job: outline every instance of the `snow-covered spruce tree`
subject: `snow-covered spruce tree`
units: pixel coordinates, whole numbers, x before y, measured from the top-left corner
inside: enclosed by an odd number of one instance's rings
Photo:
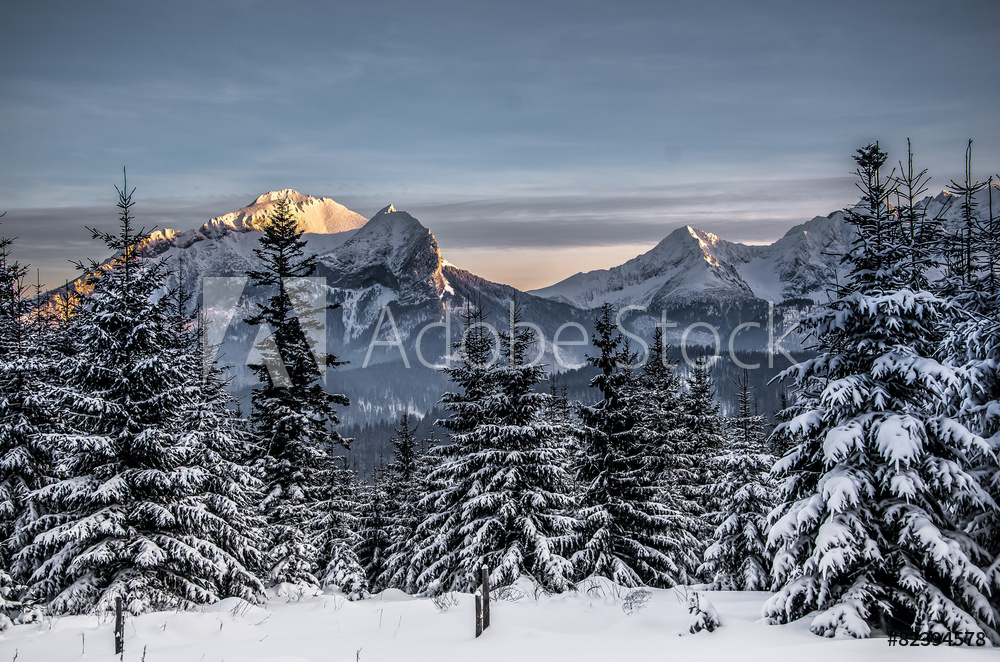
[[[912,147],[909,138],[906,163],[901,160],[898,165],[898,171],[891,183],[891,193],[895,197],[894,222],[897,226],[896,241],[903,246],[908,257],[908,263],[899,265],[901,272],[896,278],[911,291],[927,290],[929,285],[926,267],[934,257],[934,252],[941,244],[941,231],[940,223],[928,218],[926,204],[923,200],[927,191],[930,179],[926,169],[918,170],[914,167]]]
[[[574,416],[575,403],[571,402],[568,396],[568,388],[564,379],[554,372],[549,375],[549,398],[544,416],[548,423],[558,429],[557,436],[561,439],[561,443],[571,460],[578,448],[577,431],[577,422]]]
[[[392,503],[389,498],[389,469],[380,462],[372,471],[372,485],[358,486],[358,529],[356,555],[368,581],[369,590],[373,593],[378,593],[387,588],[383,583],[385,574],[388,550],[393,541]]]
[[[943,343],[942,352],[949,365],[957,366],[960,379],[945,389],[946,411],[988,442],[991,452],[976,452],[969,457],[972,474],[996,502],[1000,502],[1000,320],[1000,213],[995,206],[993,177],[981,183],[972,177],[971,140],[966,149],[966,173],[962,183],[951,182],[948,187],[953,195],[948,201],[959,201],[958,221],[943,232],[941,219],[927,219],[925,209],[914,202],[926,191],[926,171],[917,172],[912,165],[912,152],[908,150],[907,164],[900,163],[896,184],[897,208],[903,231],[910,239],[913,263],[926,264],[928,260],[942,257],[945,268],[942,277],[930,283],[929,288],[955,304],[956,312]],[[986,550],[993,562],[986,569],[992,589],[991,598],[995,606],[1000,605],[1000,511],[973,507],[962,512],[964,527]],[[911,275],[911,289],[928,288],[926,273],[918,272]]]
[[[673,543],[670,553],[679,569],[678,583],[685,583],[695,575],[700,562],[699,552],[704,534],[704,524],[699,516],[703,509],[698,501],[693,500],[688,486],[695,484],[694,466],[696,461],[692,439],[684,425],[681,404],[681,382],[667,358],[667,347],[661,328],[657,326],[653,336],[648,359],[633,383],[638,410],[636,437],[642,448],[647,474],[643,481],[657,486],[657,499],[665,508],[664,517],[667,523],[665,530]]]
[[[682,492],[691,500],[701,505],[701,513],[718,511],[719,505],[718,496],[712,492],[711,486],[715,485],[720,477],[715,460],[723,451],[726,445],[726,434],[709,367],[708,359],[702,357],[697,359],[686,382],[686,389],[681,398],[681,419],[686,435],[686,449],[692,459],[690,481],[681,484]],[[711,535],[712,527],[703,519],[700,537],[704,547]],[[698,550],[699,557],[703,550]]]
[[[346,466],[346,458],[338,456],[333,458],[334,464],[328,474],[329,478],[325,499],[316,506],[316,512],[310,526],[313,531],[313,543],[319,552],[319,557],[324,564],[319,579],[322,586],[339,588],[351,601],[366,597],[368,590],[368,582],[365,570],[360,563],[356,550],[360,543],[359,534],[358,505],[360,501],[360,490],[355,473]]]
[[[969,456],[986,450],[983,441],[943,412],[941,393],[955,380],[954,372],[933,358],[951,310],[947,302],[928,292],[908,290],[905,268],[912,264],[905,241],[885,205],[891,188],[880,172],[887,157],[876,143],[859,150],[855,157],[863,199],[848,215],[859,235],[847,260],[854,270],[842,295],[807,322],[819,355],[785,371],[784,377],[794,377],[799,391],[794,417],[773,433],[799,442],[774,468],[784,480],[768,540],[775,552],[772,576],[779,590],[763,607],[763,616],[772,622],[785,623],[816,611],[809,629],[820,635],[870,636],[872,624],[918,632],[981,631],[996,642],[997,612],[988,602],[983,550],[962,528],[957,512],[974,508],[985,510],[997,508],[967,469]]]
[[[27,267],[13,259],[11,248],[13,240],[2,236],[0,240],[0,620],[9,619],[19,609],[18,600],[24,587],[9,574],[13,557],[25,543],[22,531],[39,515],[29,497],[30,492],[48,482],[53,469],[41,439],[42,432],[48,430],[52,412],[43,385],[50,359],[43,350],[40,329],[28,322],[29,309],[24,282]]]
[[[771,556],[766,547],[767,516],[774,507],[774,488],[769,473],[775,460],[764,450],[765,426],[764,416],[754,414],[754,404],[747,373],[745,369],[741,380],[737,380],[739,403],[737,418],[731,420],[728,449],[716,462],[722,479],[711,488],[720,503],[720,510],[710,514],[709,519],[716,527],[712,541],[704,555],[704,563],[700,572],[711,578],[712,587],[717,590],[766,590],[770,585]]]
[[[262,385],[252,392],[253,425],[264,447],[258,465],[265,482],[265,496],[261,508],[267,523],[268,567],[267,579],[271,584],[286,583],[319,586],[315,573],[335,559],[321,557],[316,545],[314,519],[319,504],[332,498],[329,493],[335,487],[332,451],[337,445],[346,447],[350,443],[333,428],[339,421],[335,407],[350,404],[345,395],[327,393],[322,387],[320,367],[311,349],[303,322],[312,315],[299,315],[292,302],[309,298],[296,291],[315,272],[316,256],[306,255],[295,213],[287,199],[279,199],[267,217],[256,253],[263,268],[248,272],[253,284],[272,293],[248,323],[261,326],[261,363],[252,366]],[[322,357],[328,367],[339,365],[334,355]]]
[[[573,573],[572,565],[560,553],[573,529],[572,511],[575,504],[570,494],[569,458],[565,446],[565,428],[548,422],[549,396],[534,390],[545,375],[543,366],[527,362],[537,340],[530,326],[522,324],[522,311],[517,302],[511,302],[509,329],[500,333],[501,362],[495,369],[496,390],[488,409],[492,416],[485,429],[494,447],[482,456],[484,485],[467,505],[470,514],[479,520],[470,556],[479,558],[492,569],[492,581],[498,585],[511,584],[523,573],[547,590],[561,592],[567,588]]]
[[[948,411],[985,440],[987,449],[978,449],[970,454],[971,473],[996,504],[1000,502],[1000,384],[1000,310],[991,317],[974,315],[954,327],[944,343],[950,362],[957,365],[960,378],[947,389]],[[981,508],[973,501],[960,510],[966,529],[985,550],[991,562],[984,565],[991,588],[991,601],[996,609],[1000,609],[1000,509]]]
[[[390,440],[394,448],[393,460],[379,471],[375,478],[371,503],[366,509],[374,518],[379,511],[384,524],[386,543],[381,552],[381,562],[376,561],[377,555],[373,552],[379,545],[374,541],[384,534],[372,532],[368,537],[374,540],[365,547],[373,550],[361,556],[372,580],[373,590],[396,588],[409,592],[415,591],[414,584],[406,579],[412,558],[414,541],[413,535],[424,515],[419,506],[419,501],[427,494],[421,490],[420,459],[421,454],[415,428],[411,423],[409,412],[403,411],[394,435]]]
[[[259,443],[238,411],[238,400],[227,391],[223,371],[214,360],[206,359],[204,328],[187,313],[190,296],[179,286],[167,299],[174,307],[172,322],[176,356],[186,372],[188,398],[180,412],[180,445],[189,451],[188,462],[198,467],[197,478],[206,489],[203,505],[208,517],[213,518],[217,533],[239,563],[227,568],[228,573],[221,582],[221,595],[242,597],[252,601],[264,593],[258,575],[263,569],[263,519],[255,509],[262,496],[262,483],[247,463],[259,452]]]
[[[447,457],[431,479],[443,481],[444,487],[425,498],[430,513],[418,529],[418,563],[425,568],[419,577],[422,590],[427,593],[452,590],[471,591],[478,585],[480,568],[485,565],[491,569],[491,582],[497,586],[509,585],[524,574],[546,590],[558,592],[567,589],[574,568],[559,552],[572,528],[568,465],[556,428],[543,420],[549,395],[533,391],[544,375],[543,367],[525,362],[535,340],[532,328],[521,324],[520,309],[515,303],[511,310],[509,329],[500,333],[500,362],[493,363],[488,332],[481,326],[482,312],[474,307],[466,316],[466,345],[462,366],[445,370],[464,393],[448,393],[441,400],[454,415],[441,423],[451,432],[452,446],[443,447]]]
[[[440,486],[430,480],[430,476],[439,465],[441,457],[433,438],[434,428],[430,429],[431,438],[418,447],[414,428],[410,427],[409,415],[404,411],[392,442],[394,446],[394,459],[386,468],[384,479],[389,515],[389,533],[390,543],[386,551],[385,567],[380,577],[374,581],[378,585],[387,588],[395,588],[411,594],[418,593],[419,568],[414,562],[417,542],[415,534],[418,527],[424,520],[427,514],[425,497]]]
[[[599,575],[629,587],[642,585],[673,586],[685,576],[684,564],[677,550],[678,540],[673,537],[667,507],[657,499],[657,485],[652,481],[643,445],[636,428],[640,408],[634,383],[636,378],[632,367],[635,356],[626,348],[616,327],[610,304],[605,304],[595,323],[594,344],[601,354],[588,357],[588,361],[601,371],[591,381],[591,387],[599,391],[601,399],[593,405],[581,407],[581,451],[578,460],[577,479],[581,489],[578,529],[574,545],[573,561],[580,576]]]
[[[3,356],[25,354],[29,340],[29,326],[25,317],[29,310],[29,303],[26,298],[27,288],[24,281],[28,268],[14,259],[11,247],[15,240],[7,237],[0,237],[0,339],[3,343],[0,348],[3,352]]]
[[[395,436],[390,440],[394,449],[393,461],[387,467],[388,475],[396,477],[403,482],[410,482],[415,478],[418,468],[418,456],[420,452],[416,435],[416,426],[411,427],[409,412],[404,411],[399,420],[399,428],[395,429]]]
[[[120,225],[117,236],[93,230],[93,234],[119,256],[100,268],[92,262],[89,279],[93,289],[67,328],[77,350],[58,363],[59,382],[53,391],[64,429],[45,435],[47,443],[54,447],[62,466],[60,480],[34,490],[29,497],[41,515],[27,526],[30,543],[20,550],[14,562],[19,575],[28,579],[27,599],[46,603],[52,613],[106,612],[120,596],[131,612],[194,607],[232,594],[254,600],[260,585],[243,567],[248,537],[236,521],[225,521],[223,504],[232,487],[199,465],[209,456],[197,435],[185,435],[194,390],[187,374],[165,300],[152,301],[164,281],[159,264],[140,259],[137,250],[145,235],[133,227],[131,191],[119,190]]]
[[[466,590],[475,585],[474,575],[458,577],[461,570],[460,560],[456,552],[464,543],[466,535],[460,528],[462,523],[449,521],[449,513],[461,513],[468,485],[458,486],[457,470],[465,470],[465,457],[476,455],[490,446],[482,430],[489,416],[486,401],[494,387],[490,378],[492,367],[498,357],[494,355],[494,340],[486,327],[482,308],[470,302],[462,314],[463,324],[463,337],[456,345],[458,364],[443,370],[458,388],[442,395],[441,401],[450,414],[448,419],[435,422],[448,430],[451,443],[434,448],[441,461],[428,479],[437,488],[428,492],[420,504],[426,515],[416,529],[413,554],[410,560],[410,571],[415,577],[415,592],[433,594],[456,590]]]
[[[637,377],[637,389],[641,391],[639,404],[642,414],[641,421],[648,435],[644,441],[651,456],[664,466],[652,468],[666,472],[668,463],[671,469],[689,469],[692,461],[689,450],[679,445],[687,430],[684,424],[682,402],[682,385],[667,357],[667,348],[662,330],[659,326],[655,329],[650,348],[650,353]]]
[[[967,265],[973,270],[967,276],[949,270],[943,283],[945,292],[957,290],[962,315],[945,339],[944,350],[949,363],[958,366],[961,380],[946,393],[950,412],[986,441],[991,451],[977,454],[971,459],[974,466],[973,473],[995,501],[1000,503],[1000,346],[1000,208],[992,176],[985,182],[975,182],[971,175],[971,141],[966,153],[966,176],[962,185],[953,183],[949,188],[960,196],[962,225],[971,251]],[[964,514],[968,530],[986,549],[992,561],[987,570],[992,588],[991,598],[995,607],[1000,607],[1000,511],[972,509]],[[953,264],[960,260],[953,258],[946,261]],[[972,284],[963,288],[964,281]]]
[[[953,195],[952,200],[959,200],[958,217],[938,237],[938,247],[945,266],[944,277],[936,288],[944,295],[950,297],[965,308],[974,310],[980,307],[981,297],[989,298],[991,290],[995,292],[998,282],[1000,266],[996,263],[1000,257],[1000,250],[992,240],[989,225],[983,223],[982,215],[979,210],[981,194],[987,192],[992,195],[991,181],[977,181],[972,176],[972,142],[970,139],[966,151],[966,173],[963,182],[950,181],[948,188]]]

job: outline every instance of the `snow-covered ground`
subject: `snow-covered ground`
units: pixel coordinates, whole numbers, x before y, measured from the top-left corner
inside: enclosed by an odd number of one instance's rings
[[[808,619],[781,627],[757,622],[766,593],[705,592],[718,611],[722,626],[711,633],[688,634],[688,610],[676,591],[654,589],[645,607],[627,615],[623,609],[624,594],[602,585],[590,591],[556,596],[512,595],[492,603],[492,625],[479,640],[474,637],[474,597],[455,594],[457,603],[441,611],[429,599],[417,599],[393,590],[359,602],[347,602],[341,594],[326,593],[297,600],[277,596],[261,608],[231,598],[199,612],[157,613],[126,619],[125,662],[224,662],[259,661],[278,662],[473,661],[479,662],[582,661],[722,661],[815,662],[921,660],[996,660],[996,648],[891,647],[887,639],[823,639],[808,632]],[[0,662],[109,661],[118,659],[113,653],[113,624],[93,617],[78,616],[13,627],[0,636]]]

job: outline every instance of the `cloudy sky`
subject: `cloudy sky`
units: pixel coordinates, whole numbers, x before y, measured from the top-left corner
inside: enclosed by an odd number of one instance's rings
[[[911,137],[919,165],[930,167],[934,189],[961,175],[965,142],[975,139],[975,173],[983,178],[1000,170],[1000,7],[996,0],[933,2],[747,2],[429,1],[377,2],[51,2],[37,0],[6,5],[0,58],[0,210],[7,210],[0,232],[17,237],[17,257],[38,267],[51,286],[72,274],[68,258],[105,257],[83,226],[114,224],[114,187],[126,165],[143,224],[186,229],[247,204],[264,191],[283,188],[333,198],[367,216],[390,202],[412,213],[434,232],[449,260],[484,276],[526,288],[544,286],[578,271],[610,266],[644,251],[678,225],[693,224],[741,242],[770,242],[792,225],[853,202],[852,152],[876,139],[898,160]]]

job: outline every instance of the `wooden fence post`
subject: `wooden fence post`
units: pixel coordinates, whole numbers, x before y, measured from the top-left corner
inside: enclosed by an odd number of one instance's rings
[[[119,656],[123,654],[124,644],[124,619],[122,599],[119,595],[115,600],[115,629],[114,633],[115,641],[115,654]]]
[[[475,635],[477,639],[483,633],[483,603],[482,598],[478,593],[475,596],[476,617],[475,630]]]
[[[487,566],[483,565],[481,569],[483,604],[483,629],[490,627],[490,587],[489,570]]]

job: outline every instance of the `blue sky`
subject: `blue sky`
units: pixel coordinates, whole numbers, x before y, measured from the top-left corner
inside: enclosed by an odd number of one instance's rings
[[[136,188],[137,211],[147,224],[185,229],[248,203],[263,191],[284,188],[335,199],[367,216],[391,201],[432,228],[449,260],[489,277],[523,287],[538,287],[581,270],[613,265],[649,247],[679,224],[691,223],[737,241],[770,242],[796,223],[841,207],[853,200],[852,151],[877,138],[897,160],[911,137],[918,163],[931,169],[933,189],[960,175],[966,139],[975,139],[975,169],[983,178],[1000,170],[1000,2],[975,2],[523,2],[216,2],[44,2],[7,4],[0,55],[0,208],[9,210],[0,231],[20,237],[15,247],[53,285],[69,274],[67,258],[104,257],[82,225],[114,222],[114,188],[125,165]],[[532,250],[545,250],[544,270]]]

